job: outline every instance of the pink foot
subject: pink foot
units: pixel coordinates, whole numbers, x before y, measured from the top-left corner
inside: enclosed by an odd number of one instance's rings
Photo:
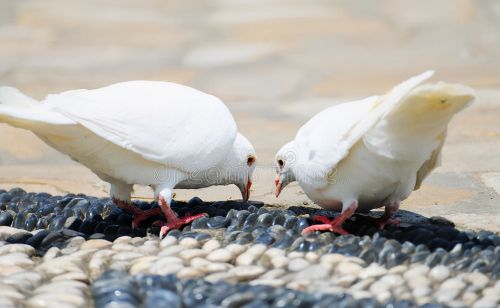
[[[396,218],[387,218],[383,216],[381,217],[376,218],[370,217],[370,218],[378,227],[381,231],[382,230],[388,225],[396,225],[400,224],[400,220]]]
[[[154,208],[146,211],[142,210],[136,206],[131,203],[113,198],[113,202],[121,209],[125,212],[133,216],[132,227],[134,228],[138,228],[141,222],[147,219],[147,218],[156,216],[162,213],[161,208]]]
[[[115,198],[112,198],[113,202],[117,205],[117,207],[121,209],[125,212],[133,216],[139,215],[143,212],[141,209],[129,202],[120,200]]]
[[[322,224],[310,226],[306,228],[302,231],[302,236],[310,232],[319,231],[327,231],[344,235],[351,234],[345,230],[342,226],[345,221],[352,216],[357,208],[357,203],[358,202],[354,201],[339,215],[336,218],[332,220],[326,217],[318,215],[313,217],[313,220],[316,221],[323,223]]]
[[[390,225],[392,224],[396,225],[400,223],[400,219],[394,218],[394,216],[399,208],[399,202],[393,202],[393,203],[386,205],[384,212],[382,216],[377,218],[370,217],[371,220],[377,225],[380,230],[385,229],[386,225]]]
[[[168,222],[164,222],[161,224],[160,237],[161,238],[163,238],[170,230],[179,229],[183,226],[190,223],[195,220],[202,217],[204,217],[208,214],[202,213],[194,215],[182,217],[172,221],[170,219]]]
[[[155,208],[144,211],[142,211],[134,216],[134,218],[132,222],[132,227],[134,228],[138,228],[143,221],[151,217],[153,217],[161,214],[162,212],[160,208],[158,207],[159,208]]]
[[[180,218],[177,215],[171,208],[162,195],[160,194],[158,199],[160,208],[164,215],[167,221],[161,224],[162,226],[160,232],[160,238],[164,238],[162,237],[171,230],[180,228],[184,225],[188,224],[193,221],[208,214],[203,213],[198,214],[190,216],[190,215]]]
[[[350,233],[343,229],[344,228],[340,225],[332,224],[334,223],[333,219],[330,223],[314,225],[306,228],[302,231],[302,235],[304,235],[311,232],[320,231],[328,231],[330,232],[339,234],[344,235],[350,234]],[[326,218],[327,220],[326,216],[321,218]]]

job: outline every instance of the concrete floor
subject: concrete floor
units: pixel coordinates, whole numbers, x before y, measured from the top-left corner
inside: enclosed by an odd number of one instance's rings
[[[437,70],[435,79],[467,84],[477,90],[478,100],[451,123],[443,157],[443,166],[436,170],[420,189],[404,202],[403,208],[428,216],[443,215],[462,227],[500,231],[500,2],[494,0],[477,2],[472,0],[426,1],[302,1],[298,0],[238,1],[231,0],[195,1],[122,0],[118,1],[87,0],[19,1],[0,0],[0,85],[14,86],[40,100],[47,94],[75,88],[94,88],[125,80],[142,79],[171,81],[186,84],[217,96],[225,101],[235,116],[240,129],[255,145],[259,157],[252,198],[276,205],[298,205],[308,200],[296,185],[289,186],[277,200],[273,195],[273,157],[279,147],[292,138],[299,127],[311,116],[328,106],[355,98],[383,93],[399,81],[430,68]],[[30,133],[0,124],[0,188],[20,186],[32,191],[47,191],[53,193],[80,192],[106,196],[108,187],[88,170],[48,147]],[[180,191],[177,198],[184,199],[197,195],[208,200],[213,199],[239,198],[237,187],[214,187],[200,191]],[[136,197],[151,197],[151,192],[139,186]]]

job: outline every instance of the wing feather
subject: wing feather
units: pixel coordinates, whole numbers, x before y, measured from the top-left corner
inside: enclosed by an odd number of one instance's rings
[[[77,90],[49,96],[44,102],[54,110],[77,122],[101,137],[123,148],[139,154],[146,159],[186,171],[197,171],[216,166],[222,160],[234,141],[237,131],[236,125],[227,107],[217,98],[191,88],[173,83],[146,81],[132,81],[112,85],[104,88],[93,90]]]
[[[322,112],[313,118],[300,129],[295,139],[298,149],[297,168],[300,172],[299,178],[314,184],[317,188],[328,185],[328,176],[341,160],[347,156],[351,148],[372,128],[386,115],[393,110],[407,93],[433,75],[434,71],[426,71],[399,84],[382,97],[370,97],[364,100],[352,103],[332,107]]]

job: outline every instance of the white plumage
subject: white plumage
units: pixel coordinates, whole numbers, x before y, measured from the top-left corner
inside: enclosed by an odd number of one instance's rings
[[[356,211],[366,211],[386,205],[384,216],[377,222],[382,226],[395,214],[401,201],[407,198],[412,191],[419,188],[423,179],[439,164],[441,149],[446,137],[447,125],[454,115],[468,105],[474,98],[473,90],[463,85],[442,83],[420,85],[432,76],[434,72],[428,71],[399,84],[382,97],[373,96],[359,101],[342,104],[325,109],[307,122],[298,132],[294,140],[283,147],[276,155],[277,170],[279,177],[277,181],[277,194],[290,182],[296,180],[309,198],[322,207],[333,210],[341,210],[343,214],[333,221],[327,222],[325,218],[318,219],[326,224],[312,227],[305,232],[315,230],[328,230],[345,233],[341,226],[343,222]]]
[[[242,192],[244,199],[248,198],[251,175],[255,166],[255,150],[248,140],[237,132],[237,126],[228,108],[217,98],[189,87],[167,82],[139,81],[129,81],[94,90],[75,90],[49,96],[39,103],[13,88],[7,87],[0,88],[0,120],[13,126],[30,130],[51,146],[88,167],[102,179],[111,184],[111,197],[128,203],[133,184],[151,185],[155,191],[155,196],[162,196],[166,203],[170,203],[173,188],[198,188],[213,185],[236,184]]]

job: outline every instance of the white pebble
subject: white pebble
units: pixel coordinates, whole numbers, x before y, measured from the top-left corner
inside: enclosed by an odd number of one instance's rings
[[[205,250],[197,248],[192,248],[194,249],[186,249],[182,251],[179,252],[178,256],[184,260],[188,262],[192,259],[196,257],[202,257],[206,256],[208,252]]]
[[[181,279],[186,279],[197,278],[203,275],[203,272],[200,271],[196,269],[189,267],[181,269],[179,272],[177,272],[176,276]]]
[[[237,256],[244,252],[247,248],[245,246],[238,244],[230,244],[225,247],[225,248],[234,254],[234,256]]]
[[[272,266],[276,268],[282,268],[287,267],[289,263],[289,259],[285,256],[283,255],[276,255],[272,257],[270,261],[271,261]]]
[[[341,275],[346,275],[359,276],[363,269],[364,268],[360,265],[355,263],[344,261],[346,262],[340,262],[335,269],[336,273],[340,274]]]
[[[320,263],[331,264],[335,266],[341,262],[346,259],[346,257],[342,255],[338,254],[326,254],[320,257]]]
[[[237,277],[239,281],[247,281],[251,279],[254,279],[259,276],[263,274],[266,270],[266,269],[259,266],[238,266],[238,267],[231,268],[230,273]]]
[[[392,287],[396,287],[404,284],[404,279],[399,275],[389,274],[380,278],[380,280],[388,284]]]
[[[137,246],[137,251],[142,254],[145,255],[154,255],[158,254],[159,249],[157,246],[149,245],[142,245],[138,247]]]
[[[28,256],[27,254],[19,252],[14,252],[12,253],[11,253],[0,256],[0,267],[7,266],[18,266],[23,268],[27,268],[32,266],[34,263]]]
[[[375,280],[374,278],[366,278],[359,281],[350,287],[350,290],[367,290],[369,287]]]
[[[165,238],[161,240],[160,244],[160,248],[163,248],[171,246],[177,244],[177,239],[175,237],[171,236],[166,236]]]
[[[347,288],[351,286],[357,279],[355,276],[347,275],[343,275],[345,276],[338,276],[334,277],[332,281],[337,285],[343,287],[343,288]]]
[[[472,292],[465,292],[462,296],[462,300],[466,305],[471,306],[479,297],[476,293]]]
[[[115,239],[113,243],[116,244],[122,243],[123,244],[128,244],[131,240],[132,238],[129,236],[122,236]]]
[[[247,265],[251,265],[260,257],[256,255],[248,252],[248,250],[237,257],[236,262],[235,260],[236,265],[244,266]]]
[[[473,286],[474,286],[474,291],[480,290],[484,288],[488,285],[489,281],[488,277],[482,273],[476,272],[471,272],[473,273],[468,273],[464,276],[464,280]]]
[[[166,247],[162,250],[160,251],[158,255],[159,257],[168,256],[173,256],[178,255],[179,252],[186,249],[187,248],[179,245],[172,245]]]
[[[89,280],[88,275],[82,272],[69,272],[61,275],[55,276],[52,279],[52,281],[60,281],[75,280],[80,281],[85,283],[89,283]]]
[[[431,294],[431,289],[427,287],[421,287],[413,289],[412,293],[415,298],[424,297],[425,297]]]
[[[369,290],[375,295],[385,291],[390,290],[391,286],[385,282],[381,281],[382,280],[377,280],[370,286]]]
[[[278,268],[276,269],[275,269],[268,271],[261,276],[260,278],[263,279],[275,279],[283,276],[287,274],[287,271],[283,270],[285,269]]]
[[[33,256],[35,252],[35,250],[32,246],[24,244],[6,244],[8,245],[1,246],[0,249],[0,256],[3,255],[13,253],[21,253],[25,254],[29,256]]]
[[[397,274],[401,275],[405,273],[408,269],[408,267],[404,265],[400,265],[393,267],[387,271],[391,274]]]
[[[112,258],[112,260],[117,261],[128,261],[136,259],[143,256],[143,255],[137,252],[118,252],[120,253],[116,253]]]
[[[181,263],[176,262],[172,262],[171,258],[162,258],[153,263],[148,271],[152,274],[162,275],[173,274],[177,273],[179,271],[184,268],[184,264],[183,266],[182,261],[181,259]]]
[[[486,298],[482,298],[480,299],[474,303],[472,307],[475,308],[497,308],[498,306],[498,301],[496,301]]]
[[[381,266],[376,263],[373,263],[369,265],[369,266],[362,270],[362,272],[358,276],[362,279],[379,277],[384,275],[388,272],[385,268]]]
[[[224,248],[220,248],[210,252],[206,258],[208,260],[214,262],[229,262],[234,258],[234,254],[230,251]]]
[[[133,275],[140,273],[144,273],[148,272],[148,271],[151,266],[153,262],[154,262],[159,258],[156,256],[147,256],[136,259],[130,268],[129,271],[130,274]]]
[[[256,244],[251,246],[247,249],[246,253],[253,255],[258,256],[262,255],[267,250],[267,246],[263,244]]]
[[[226,263],[214,262],[210,262],[210,263],[201,269],[200,270],[207,273],[223,272],[227,272],[229,270],[233,268],[233,265]]]
[[[291,260],[290,261],[288,264],[288,270],[293,272],[297,272],[302,270],[308,267],[310,264],[307,260],[300,258],[296,258]]]
[[[418,276],[425,276],[429,273],[430,269],[427,265],[421,264],[415,264],[409,269],[403,275],[406,280],[411,280],[413,277]]]
[[[283,249],[275,248],[270,248],[264,252],[264,256],[265,255],[272,258],[273,257],[278,255],[283,256],[285,255],[285,251]]]
[[[43,279],[43,278],[38,272],[27,271],[23,272],[19,272],[8,276],[3,279],[2,283],[5,284],[14,286],[18,289],[27,291],[32,290],[40,285]]]
[[[285,283],[285,281],[281,279],[267,279],[259,278],[261,279],[256,279],[249,282],[250,285],[265,285],[273,287],[279,287],[284,285]]]
[[[221,247],[221,245],[219,241],[214,239],[210,239],[203,245],[202,249],[208,252],[210,252]]]
[[[125,252],[132,252],[137,251],[137,248],[135,246],[125,243],[116,243],[112,245],[111,249],[116,251]]]
[[[439,283],[443,281],[449,277],[450,275],[450,271],[446,266],[440,265],[438,265],[436,266],[430,270],[429,276],[434,282]]]
[[[386,302],[390,299],[391,295],[392,294],[388,291],[384,291],[376,294],[373,294],[377,297],[375,298],[380,302]]]
[[[44,262],[51,260],[61,255],[60,250],[58,247],[50,247],[46,252],[43,257]]]
[[[187,237],[179,241],[179,245],[180,245],[187,248],[197,248],[201,245],[200,244],[196,239]]]

